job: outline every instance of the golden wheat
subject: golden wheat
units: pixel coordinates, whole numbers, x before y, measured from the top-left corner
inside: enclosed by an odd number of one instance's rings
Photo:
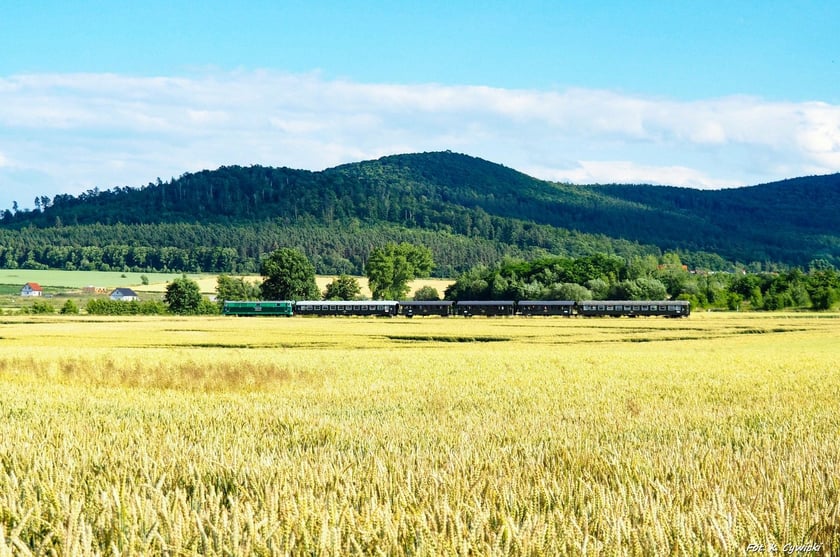
[[[835,316],[698,314],[687,320],[453,319],[155,319],[9,318],[0,325],[0,555],[203,554],[328,554],[726,555],[745,552],[750,544],[835,550],[840,547],[839,380],[835,370],[840,322]]]

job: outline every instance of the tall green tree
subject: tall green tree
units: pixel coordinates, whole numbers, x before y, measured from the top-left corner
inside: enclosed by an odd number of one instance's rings
[[[493,276],[490,270],[483,265],[479,265],[470,269],[459,276],[456,281],[445,289],[444,295],[446,300],[475,300],[490,299],[490,280]]]
[[[369,285],[374,299],[402,299],[409,293],[408,281],[418,277],[428,276],[434,265],[431,251],[426,247],[409,244],[404,242],[399,244],[389,243],[383,247],[374,249],[369,256],[366,268],[366,274],[369,280]]]
[[[216,290],[218,303],[223,305],[224,301],[233,300],[255,300],[260,298],[260,287],[246,280],[242,277],[233,277],[226,274],[222,274],[217,277],[217,283]]]
[[[164,301],[167,305],[170,312],[175,314],[186,315],[194,314],[198,313],[202,302],[202,297],[199,284],[184,275],[175,279],[167,285],[164,297]]]
[[[276,250],[263,260],[261,264],[260,272],[264,279],[260,287],[263,299],[270,300],[315,300],[321,298],[315,279],[315,268],[301,251],[289,248],[281,248]]]
[[[828,267],[817,270],[812,270],[808,277],[807,283],[806,287],[812,303],[812,308],[818,310],[828,310],[840,296],[840,274]]]
[[[323,296],[325,300],[353,300],[360,296],[361,290],[359,283],[356,279],[346,274],[342,274],[337,277],[327,285]]]

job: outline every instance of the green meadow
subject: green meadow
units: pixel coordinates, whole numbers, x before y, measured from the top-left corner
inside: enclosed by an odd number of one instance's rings
[[[119,287],[136,287],[142,285],[142,276],[146,276],[151,284],[165,283],[180,276],[180,273],[140,273],[112,271],[76,271],[21,269],[0,269],[0,284],[14,289],[18,292],[23,285],[28,282],[36,282],[47,288],[55,290],[74,289],[80,289],[87,286],[93,286],[114,288]],[[207,275],[187,275],[194,279],[202,278]]]

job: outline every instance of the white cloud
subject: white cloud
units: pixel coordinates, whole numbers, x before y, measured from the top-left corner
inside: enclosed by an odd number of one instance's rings
[[[840,112],[836,107],[820,103],[813,103],[808,111],[803,114],[804,118],[800,124],[796,138],[797,143],[803,148],[813,162],[824,168],[840,168]]]
[[[264,164],[316,169],[391,153],[451,149],[482,157],[548,179],[581,182],[647,182],[710,188],[763,182],[797,175],[840,171],[840,106],[823,103],[785,103],[740,96],[687,102],[635,96],[600,90],[531,91],[474,86],[371,84],[325,79],[316,73],[298,75],[257,71],[210,74],[188,77],[134,77],[111,74],[18,75],[0,79],[0,169],[14,159],[16,173],[0,173],[0,207],[9,205],[11,197],[23,186],[46,194],[66,191],[76,193],[89,188],[134,185],[224,164]]]

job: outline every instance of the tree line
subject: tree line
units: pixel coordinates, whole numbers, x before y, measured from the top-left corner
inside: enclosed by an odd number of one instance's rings
[[[745,269],[735,273],[691,272],[676,253],[667,253],[660,257],[647,256],[625,259],[615,256],[599,254],[577,258],[549,257],[530,261],[507,259],[493,266],[477,266],[460,275],[445,293],[447,299],[574,300],[654,300],[677,299],[690,301],[695,308],[777,310],[792,308],[830,309],[840,297],[840,273],[825,259],[812,260],[807,272],[797,268],[779,272],[748,273]]]
[[[505,257],[532,259],[549,253],[576,256],[597,252],[611,253],[625,257],[661,254],[658,248],[610,238],[571,232],[547,226],[511,220],[504,223],[502,239],[488,239],[439,230],[412,229],[394,225],[369,226],[357,221],[326,226],[313,222],[290,225],[278,219],[246,226],[226,226],[215,224],[172,223],[148,225],[90,225],[56,228],[27,227],[20,230],[0,229],[0,268],[87,270],[134,272],[198,272],[252,274],[258,272],[263,257],[280,247],[294,247],[303,252],[314,265],[318,274],[363,275],[372,249],[388,243],[422,245],[431,250],[435,260],[434,276],[451,277],[478,264],[491,264]],[[713,254],[691,253],[685,255],[704,268],[729,269],[734,265]]]

